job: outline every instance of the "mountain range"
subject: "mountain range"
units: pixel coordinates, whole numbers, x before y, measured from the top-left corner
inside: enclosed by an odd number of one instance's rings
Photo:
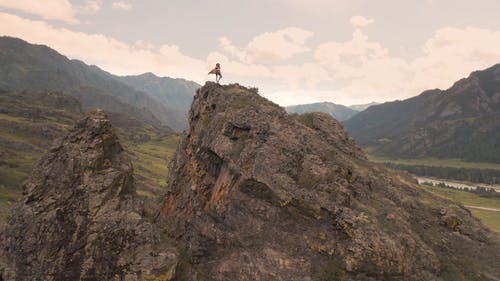
[[[458,158],[470,161],[479,161],[500,163],[500,64],[484,70],[471,73],[469,77],[460,80],[447,90],[441,90],[437,89],[426,91],[419,95],[402,101],[395,101],[373,106],[344,122],[345,127],[360,145],[370,148],[371,152],[377,155],[405,158],[435,157],[440,158]]]
[[[321,102],[317,103],[298,105],[290,106],[286,107],[287,112],[300,114],[312,112],[323,112],[329,114],[339,121],[343,121],[348,119],[352,117],[358,113],[358,111],[345,106],[329,102]]]
[[[339,121],[344,121],[349,119],[353,117],[360,112],[365,110],[371,106],[379,104],[375,102],[373,102],[366,104],[362,104],[347,106],[342,105],[329,102],[320,102],[318,103],[304,104],[288,106],[284,108],[290,113],[295,113],[300,114],[314,112],[321,112],[328,113]]]
[[[169,118],[174,118],[175,125],[170,126],[178,131],[187,128],[187,113],[191,105],[195,91],[201,86],[193,81],[182,79],[177,79],[166,77],[159,77],[152,73],[146,73],[141,75],[131,76],[125,76],[117,77],[118,80],[139,91],[145,92],[160,102],[170,112],[175,113]]]
[[[376,105],[380,104],[376,102],[370,102],[372,103],[362,104],[358,104],[349,106],[349,108],[360,112],[365,110],[370,107]]]
[[[0,88],[13,91],[32,90],[37,91],[44,90],[64,92],[78,99],[81,103],[85,110],[98,107],[108,111],[131,115],[149,124],[157,126],[163,125],[178,131],[185,129],[186,124],[187,102],[193,94],[193,90],[196,86],[195,82],[157,77],[149,74],[135,77],[117,77],[95,66],[90,66],[80,61],[69,59],[46,46],[30,44],[20,39],[9,37],[0,37]],[[143,89],[151,89],[151,94],[144,92]],[[167,103],[168,99],[172,99],[172,104]]]

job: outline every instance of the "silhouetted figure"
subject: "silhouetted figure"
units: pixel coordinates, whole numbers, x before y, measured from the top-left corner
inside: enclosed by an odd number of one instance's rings
[[[216,63],[216,64],[215,68],[211,70],[208,74],[215,74],[216,76],[216,81],[219,85],[219,82],[222,77],[221,72],[221,68],[219,63]]]

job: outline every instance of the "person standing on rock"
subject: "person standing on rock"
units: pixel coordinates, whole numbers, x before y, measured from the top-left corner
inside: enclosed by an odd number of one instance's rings
[[[222,77],[221,72],[221,68],[219,63],[216,63],[216,64],[215,68],[211,70],[208,74],[215,74],[216,76],[216,81],[219,85],[219,82]]]

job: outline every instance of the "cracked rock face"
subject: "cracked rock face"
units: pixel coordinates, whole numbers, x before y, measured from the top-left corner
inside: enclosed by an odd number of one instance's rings
[[[185,245],[193,266],[185,270],[192,280],[435,280],[495,280],[500,274],[500,249],[498,237],[488,230],[464,208],[421,190],[410,177],[370,163],[337,121],[325,114],[288,115],[285,110],[239,85],[222,86],[207,82],[196,94],[190,113],[190,125],[173,160],[168,179],[170,192],[164,201],[159,218],[170,230],[171,235]]]
[[[126,156],[108,119],[102,111],[94,111],[78,122],[66,137],[59,141],[38,163],[24,186],[23,200],[11,215],[11,219],[0,234],[0,272],[2,280],[148,280],[156,277],[160,280],[170,280],[175,273],[177,259],[176,252],[171,250],[163,250],[159,247],[160,237],[152,224],[142,217],[142,204],[136,197],[132,165]]]

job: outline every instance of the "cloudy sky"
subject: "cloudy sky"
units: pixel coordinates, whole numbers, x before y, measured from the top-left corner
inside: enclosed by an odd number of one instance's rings
[[[153,72],[158,75],[190,79],[200,83],[213,78],[205,75],[217,61],[221,63],[224,83],[238,83],[259,88],[261,94],[282,105],[327,101],[348,105],[375,101],[380,102],[410,97],[430,88],[448,88],[455,81],[475,70],[483,69],[500,62],[500,0],[228,0],[0,0],[0,35],[19,37],[32,43],[45,44],[71,58],[79,59],[119,75]]]

